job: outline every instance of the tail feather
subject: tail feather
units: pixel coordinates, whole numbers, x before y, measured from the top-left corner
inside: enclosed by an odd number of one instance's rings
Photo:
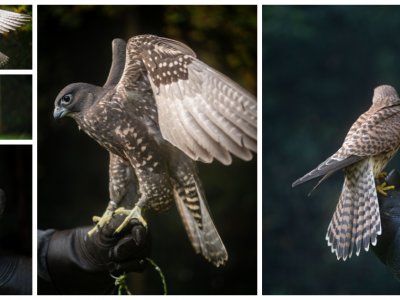
[[[368,252],[370,244],[376,244],[376,237],[381,233],[381,229],[378,202],[373,170],[373,164],[372,160],[368,159],[350,166],[345,169],[345,180],[340,198],[334,214],[329,226],[326,238],[331,250],[336,253],[337,258],[345,260],[352,256],[353,250],[358,256],[362,248]]]
[[[225,247],[211,218],[203,191],[196,174],[185,174],[185,176],[181,176],[181,181],[174,184],[175,198],[178,210],[180,214],[186,231],[193,247],[196,253],[200,253],[209,261],[218,267],[225,264],[228,258],[228,255]]]

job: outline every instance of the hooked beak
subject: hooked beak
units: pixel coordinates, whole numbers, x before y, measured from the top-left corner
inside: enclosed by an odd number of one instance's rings
[[[59,119],[66,115],[69,111],[65,108],[57,106],[56,106],[54,110],[53,115],[54,119]]]

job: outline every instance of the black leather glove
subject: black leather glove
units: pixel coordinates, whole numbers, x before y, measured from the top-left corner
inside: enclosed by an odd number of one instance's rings
[[[21,256],[13,256],[1,255],[0,260],[0,295],[32,295],[32,262],[30,258],[26,258]]]
[[[20,256],[12,255],[1,253],[0,256],[0,295],[32,295],[32,262],[31,258]],[[6,197],[4,191],[0,188],[0,219],[4,212],[6,201]]]
[[[385,179],[388,185],[395,185],[395,190],[388,191],[388,196],[387,197],[379,195],[379,201],[382,230],[382,235],[378,237],[377,245],[372,249],[378,257],[390,270],[399,281],[400,279],[400,172],[393,169]]]
[[[145,258],[149,256],[150,248],[150,239],[145,228],[137,220],[133,220],[126,226],[122,232],[118,234],[114,234],[116,228],[120,225],[124,218],[123,216],[114,215],[110,223],[106,225],[98,232],[89,237],[87,234],[91,227],[85,227],[62,231],[55,231],[50,239],[47,255],[47,267],[50,278],[59,293],[64,294],[108,294],[113,292],[114,288],[114,280],[110,275],[110,273],[117,276],[125,272],[142,272],[146,264]]]

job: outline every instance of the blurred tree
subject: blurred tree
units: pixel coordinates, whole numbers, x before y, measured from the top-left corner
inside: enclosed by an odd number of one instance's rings
[[[108,200],[108,154],[89,138],[81,134],[72,120],[67,119],[56,122],[52,120],[53,102],[60,89],[71,82],[86,82],[101,85],[105,82],[111,62],[111,40],[117,37],[127,39],[135,35],[148,33],[180,40],[194,49],[199,58],[233,79],[255,94],[256,90],[256,62],[257,36],[257,6],[46,6],[40,6],[38,10],[38,83],[38,228],[68,228],[88,224],[92,215],[102,213]],[[176,209],[172,208],[167,214],[149,214],[149,224],[153,234],[153,257],[165,273],[170,294],[257,294],[257,247],[256,158],[249,163],[236,160],[232,166],[226,167],[216,163],[210,165],[199,164],[200,174],[216,225],[226,245],[230,257],[226,267],[216,268],[194,253],[185,233]],[[134,294],[155,294],[163,292],[157,273],[150,269],[143,274],[130,277]],[[38,292],[45,293],[43,289]]]
[[[400,7],[394,6],[263,6],[263,13],[263,152],[263,271],[263,294],[398,294],[399,284],[371,252],[362,254],[345,262],[338,262],[326,245],[325,234],[339,196],[343,178],[340,172],[321,185],[309,199],[306,194],[312,189],[312,183],[292,190],[291,185],[293,181],[315,167],[339,148],[350,126],[361,113],[370,107],[374,87],[384,83],[393,85],[400,92],[399,80],[400,76],[400,40],[395,38],[400,24]],[[400,160],[396,159],[389,166],[396,166]]]

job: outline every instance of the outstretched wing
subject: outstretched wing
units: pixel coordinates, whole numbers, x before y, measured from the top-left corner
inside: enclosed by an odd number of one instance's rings
[[[0,10],[0,33],[3,33],[2,34],[7,32],[12,31],[21,26],[27,21],[31,18],[27,15],[13,12],[4,10]]]
[[[145,75],[154,95],[157,105],[159,126],[163,137],[190,157],[195,160],[210,162],[215,158],[224,164],[230,164],[232,160],[231,153],[244,160],[250,160],[257,147],[257,103],[255,97],[228,78],[197,59],[194,52],[188,47],[180,42],[151,35],[144,35],[131,38],[128,43],[125,70],[117,88],[127,90],[140,88],[145,89],[141,84],[146,80],[138,80]]]
[[[112,41],[112,63],[107,80],[103,86],[104,88],[111,87],[117,85],[122,76],[125,64],[126,48],[126,43],[124,40],[120,39],[117,38]]]

